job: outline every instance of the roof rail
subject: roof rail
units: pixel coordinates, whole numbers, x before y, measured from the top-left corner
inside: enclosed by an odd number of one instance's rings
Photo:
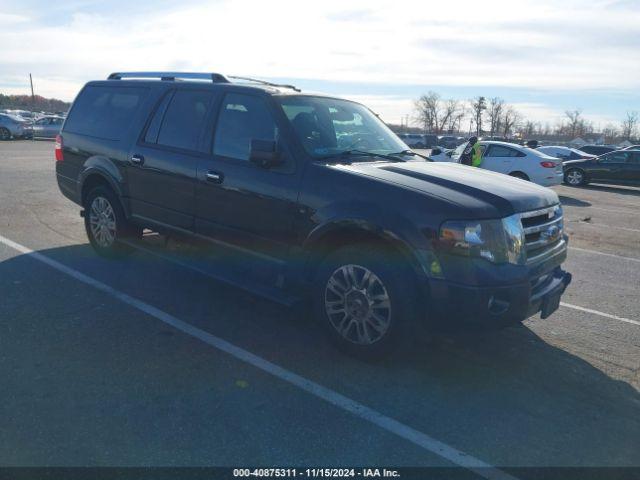
[[[163,81],[174,81],[178,79],[191,80],[204,80],[211,81],[214,83],[230,83],[229,79],[223,75],[218,73],[177,72],[114,72],[109,75],[108,80],[118,80],[127,78],[144,79],[159,79]]]
[[[237,76],[227,76],[231,79],[244,80],[261,84],[274,87],[288,88],[300,92],[301,90],[293,85],[287,84],[278,84],[262,80],[249,77]]]

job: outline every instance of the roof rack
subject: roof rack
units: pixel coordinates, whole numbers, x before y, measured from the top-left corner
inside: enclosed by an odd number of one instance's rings
[[[190,80],[202,80],[211,81],[214,83],[230,83],[229,79],[224,75],[217,73],[178,72],[114,72],[109,75],[108,80],[118,80],[127,78],[144,79],[159,79],[163,81],[174,81],[179,79]]]
[[[228,78],[253,82],[265,85],[274,87],[287,88],[300,92],[301,90],[293,85],[287,84],[278,84],[262,80],[249,77],[237,76],[228,76]]]
[[[273,87],[286,88],[300,92],[300,89],[290,84],[278,84],[250,77],[238,76],[227,76],[217,73],[180,72],[113,72],[108,77],[109,80],[133,79],[159,79],[163,81],[190,80],[198,80],[211,81],[214,83],[231,83],[230,79],[242,80],[256,83]]]

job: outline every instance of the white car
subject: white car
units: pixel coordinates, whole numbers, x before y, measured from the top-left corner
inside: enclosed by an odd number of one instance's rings
[[[453,158],[454,150],[437,147],[432,149],[428,156],[432,160],[435,162],[455,162],[457,161]]]
[[[561,159],[563,161],[568,160],[572,160],[589,159],[596,158],[596,155],[589,154],[581,151],[577,149],[563,146],[540,146],[536,150],[550,156]]]
[[[494,141],[481,141],[482,161],[481,168],[505,174],[544,186],[560,185],[563,180],[563,170],[562,161],[537,150],[511,143]],[[459,157],[466,144],[462,144],[453,155],[454,160],[459,162]]]

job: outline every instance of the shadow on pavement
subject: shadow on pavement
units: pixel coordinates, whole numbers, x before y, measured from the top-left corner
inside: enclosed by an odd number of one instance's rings
[[[619,186],[599,184],[588,184],[588,185],[580,187],[579,188],[596,191],[603,191],[613,193],[621,194],[623,195],[640,196],[640,189],[635,187]]]
[[[562,205],[565,205],[575,207],[588,207],[592,206],[592,202],[585,201],[571,197],[570,197],[563,195],[559,195],[559,198]]]
[[[124,260],[108,261],[96,256],[86,244],[39,251],[47,256],[228,341],[365,404],[468,453],[500,466],[593,465],[627,466],[640,464],[640,394],[632,385],[613,379],[581,358],[550,345],[524,325],[497,332],[480,332],[440,335],[415,341],[385,360],[367,363],[349,358],[331,348],[302,310],[284,307],[139,252]],[[43,338],[39,337],[36,320],[25,307],[51,313],[47,321],[58,324],[87,321],[91,313],[86,297],[68,295],[72,304],[49,310],[49,304],[59,291],[59,279],[70,279],[22,254],[0,263],[0,288],[5,299],[0,306],[0,352],[6,342],[12,343],[12,322],[20,322],[23,329],[33,322],[33,348],[42,348]],[[74,352],[84,340],[75,336],[57,338],[58,345],[43,348],[52,355],[78,357]],[[37,380],[25,375],[20,381],[24,402],[31,402],[31,392],[38,388]],[[76,389],[83,398],[94,395],[97,403],[102,392],[83,391],[84,379],[76,378],[68,387],[71,397]],[[181,354],[190,355],[189,342],[183,342],[183,335],[176,332],[162,341],[176,341]],[[106,297],[101,300],[107,310],[121,306],[118,300]],[[133,396],[145,391],[144,382],[158,381],[144,377]],[[130,446],[144,452],[145,444]],[[127,336],[127,331],[117,331],[114,336]],[[131,316],[127,321],[137,324],[137,317]],[[13,376],[18,372],[1,372]]]

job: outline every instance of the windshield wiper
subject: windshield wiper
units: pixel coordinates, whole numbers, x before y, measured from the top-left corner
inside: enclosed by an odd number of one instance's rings
[[[396,152],[388,154],[389,155],[402,155],[417,156],[426,160],[432,162],[433,160],[427,156],[418,153],[411,150],[404,150],[400,152]]]
[[[372,158],[381,158],[389,161],[398,162],[405,162],[396,156],[392,156],[398,154],[384,154],[353,149],[347,150],[333,154],[320,157],[316,160],[327,160],[333,158],[338,158],[354,156],[362,156]],[[351,163],[350,161],[344,163]]]

